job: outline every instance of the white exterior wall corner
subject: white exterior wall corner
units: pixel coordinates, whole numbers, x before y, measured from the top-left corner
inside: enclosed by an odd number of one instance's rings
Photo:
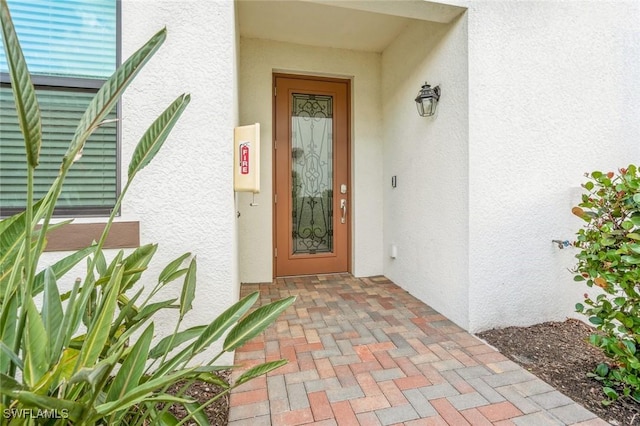
[[[424,21],[411,23],[382,54],[384,156],[384,273],[396,283],[464,328],[468,327],[469,287],[468,264],[468,117],[467,18],[464,14],[449,24],[440,24]],[[442,93],[436,116],[429,118],[418,117],[413,99],[426,79],[431,85],[441,85]],[[392,244],[397,247],[397,259],[392,259],[388,253]],[[397,176],[397,188],[391,188],[391,176]]]
[[[582,224],[569,211],[579,201],[584,172],[595,170],[613,170],[638,160],[640,128],[637,111],[640,107],[640,3],[631,1],[611,2],[590,1],[564,2],[474,1],[469,3],[469,258],[470,291],[469,330],[474,331],[511,325],[526,325],[551,320],[562,320],[572,314],[574,305],[588,288],[572,281],[572,274],[566,270],[575,266],[575,248],[559,250],[551,239],[572,240]]]
[[[207,323],[237,300],[239,286],[237,269],[235,208],[232,187],[232,148],[233,128],[237,121],[236,45],[234,3],[229,1],[192,0],[187,2],[122,0],[122,44],[123,58],[128,57],[157,31],[166,26],[168,30],[167,40],[126,92],[122,100],[122,178],[125,182],[128,163],[137,142],[151,122],[180,94],[186,92],[191,94],[191,102],[155,160],[141,172],[130,190],[122,209],[122,220],[140,220],[142,244],[158,242],[159,248],[151,267],[145,274],[147,287],[153,285],[158,274],[168,262],[185,252],[191,252],[198,259],[197,286],[193,310],[185,318],[185,327]],[[163,317],[156,320],[156,330],[173,330],[174,318]],[[180,286],[176,283],[168,292],[179,296]],[[220,362],[232,362],[230,354]]]
[[[242,282],[271,282],[273,274],[272,202],[273,198],[272,153],[272,77],[273,71],[352,78],[352,173],[353,237],[353,273],[357,276],[376,275],[382,273],[382,153],[380,105],[380,54],[332,48],[315,47],[260,39],[240,38],[240,124],[249,124],[257,122],[261,123],[261,192],[255,196],[257,206],[249,206],[253,196],[249,193],[238,193],[239,229],[239,252],[240,278]]]

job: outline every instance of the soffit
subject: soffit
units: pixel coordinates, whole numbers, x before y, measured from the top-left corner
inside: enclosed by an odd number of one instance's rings
[[[290,1],[268,0],[237,0],[240,33],[241,37],[266,39],[307,45],[348,49],[375,52],[382,52],[412,20],[431,20],[437,22],[449,22],[465,9],[420,0],[372,1]]]

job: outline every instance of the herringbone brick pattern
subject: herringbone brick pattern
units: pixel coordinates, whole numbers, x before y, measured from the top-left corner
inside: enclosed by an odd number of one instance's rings
[[[290,363],[268,375],[238,387],[231,396],[230,426],[291,425],[485,425],[607,425],[603,421],[456,325],[384,277],[355,278],[348,274],[279,278],[273,283],[242,285],[243,296],[259,289],[263,304],[294,294],[298,300],[264,334],[235,352],[236,363],[248,368],[262,362],[285,358]]]

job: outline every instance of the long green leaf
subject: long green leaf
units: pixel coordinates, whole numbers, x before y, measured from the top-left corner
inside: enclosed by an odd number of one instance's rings
[[[196,264],[196,260],[194,257],[191,261],[185,277],[180,299],[180,314],[179,319],[182,320],[184,316],[188,311],[192,309],[192,303],[195,297],[196,277],[197,269]]]
[[[194,354],[198,353],[208,347],[213,342],[217,340],[224,332],[241,318],[255,303],[259,296],[259,292],[253,292],[230,307],[217,317],[213,322],[208,325],[206,330],[202,334],[200,338],[195,343],[194,350]]]
[[[37,101],[35,89],[31,80],[25,59],[14,28],[6,0],[1,0],[0,7],[0,15],[5,53],[10,75],[17,116],[24,139],[28,164],[34,169],[38,164],[42,137],[40,108]]]
[[[108,285],[108,290],[104,297],[97,314],[92,321],[85,340],[83,344],[79,360],[79,367],[92,366],[98,358],[103,349],[104,345],[107,340],[117,303],[118,290],[121,282],[123,269],[119,266]]]
[[[200,409],[201,404],[194,402],[186,402],[182,404],[189,414],[194,421],[200,426],[211,426],[208,418],[204,411]]]
[[[153,392],[166,386],[177,382],[184,377],[192,373],[193,368],[183,370],[152,379],[142,384],[137,386],[118,400],[109,402],[96,406],[96,412],[102,416],[107,416],[121,410],[132,406],[148,398]]]
[[[52,389],[56,389],[60,383],[65,383],[69,381],[73,373],[73,369],[79,355],[79,351],[71,348],[66,348],[60,355],[56,364],[49,369],[41,379],[39,383],[32,389],[33,392],[39,394],[47,394]]]
[[[112,322],[109,335],[109,339],[113,338],[121,327],[122,324],[125,319],[131,319],[135,315],[137,308],[134,304],[141,295],[145,288],[140,288],[136,294],[130,299],[122,293],[118,295],[118,306],[120,306],[120,312],[114,321]]]
[[[204,330],[207,327],[203,325],[194,327],[188,329],[163,338],[149,353],[149,359],[156,359],[168,353],[183,343],[193,339],[201,335]]]
[[[194,344],[192,343],[188,345],[177,354],[168,360],[162,363],[158,369],[152,373],[152,377],[156,378],[165,376],[167,374],[186,364],[193,356],[193,348]]]
[[[63,276],[74,267],[95,250],[95,246],[91,246],[75,252],[68,256],[56,262],[49,267],[52,271],[57,280]],[[44,288],[44,279],[45,271],[43,270],[35,276],[34,282],[33,293],[35,295],[40,293]]]
[[[10,348],[14,346],[16,335],[16,330],[18,314],[18,296],[17,292],[13,292],[10,296],[2,302],[0,313],[0,340]],[[2,352],[0,352],[0,373],[7,373],[11,359]],[[22,369],[21,362],[15,364]]]
[[[141,139],[136,147],[131,160],[128,171],[128,177],[130,180],[153,159],[165,141],[186,107],[190,101],[190,95],[184,94],[176,99],[151,125]]]
[[[273,302],[257,309],[242,320],[230,331],[224,343],[223,349],[226,351],[232,351],[256,336],[274,322],[276,318],[294,302],[296,297],[291,295],[290,297]]]
[[[85,408],[83,404],[76,402],[59,398],[40,395],[31,392],[17,390],[6,394],[17,400],[27,407],[37,407],[45,410],[56,411],[61,413],[64,412],[68,416],[68,420],[77,423],[81,418],[85,409],[90,409],[89,407]]]
[[[154,326],[152,322],[144,332],[128,354],[116,376],[110,386],[106,399],[106,401],[114,401],[120,398],[137,386],[144,371],[145,364],[149,350],[150,345],[153,335]]]
[[[42,310],[42,319],[47,336],[54,338],[58,336],[63,318],[63,309],[54,274],[51,268],[45,268],[44,291],[44,296]],[[50,347],[48,347],[47,358],[48,365],[52,365],[56,361],[59,354],[52,352]]]
[[[284,365],[289,361],[282,359],[277,361],[268,362],[255,366],[251,368],[245,372],[238,378],[234,384],[234,387],[240,386],[242,384],[257,377],[268,373]]]
[[[133,322],[144,321],[148,319],[158,311],[165,308],[170,307],[176,307],[173,302],[176,302],[177,298],[174,298],[144,306],[132,319]]]
[[[160,426],[176,426],[179,422],[176,417],[172,414],[168,412],[164,411],[159,413],[153,411],[149,414],[152,420],[152,424]]]
[[[136,270],[145,270],[157,250],[157,244],[148,244],[137,248],[137,249],[132,253],[124,259],[124,263],[125,271]],[[122,280],[120,292],[124,292],[129,289],[140,279],[142,272],[140,272],[133,274],[126,274]]]
[[[179,257],[168,264],[162,271],[159,275],[158,279],[158,283],[164,283],[168,282],[169,277],[173,276],[174,274],[182,264],[184,260],[191,256],[191,253],[185,253]]]
[[[19,358],[4,341],[0,340],[0,359],[5,359],[6,357],[7,361],[12,361],[19,369],[23,370],[24,367],[21,360]]]
[[[162,29],[157,33],[143,46],[126,60],[103,85],[89,105],[79,123],[73,138],[63,160],[63,169],[67,169],[75,160],[90,135],[100,124],[113,108],[120,96],[138,73],[163,43],[166,38],[166,29]]]
[[[80,278],[76,279],[67,303],[65,312],[59,332],[55,339],[55,342],[52,349],[52,353],[60,353],[63,349],[68,346],[71,340],[74,329],[72,322],[77,310],[77,297],[79,290],[81,281]]]
[[[24,332],[24,380],[31,388],[37,383],[46,372],[48,368],[49,339],[46,333],[44,325],[31,296],[27,296],[23,303],[26,310],[26,326]]]

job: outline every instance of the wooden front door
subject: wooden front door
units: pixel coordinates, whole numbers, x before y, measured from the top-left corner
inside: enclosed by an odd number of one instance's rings
[[[276,74],[274,80],[274,276],[281,276],[345,272],[349,270],[350,201],[349,158],[349,108],[350,84],[349,80],[327,79]]]

